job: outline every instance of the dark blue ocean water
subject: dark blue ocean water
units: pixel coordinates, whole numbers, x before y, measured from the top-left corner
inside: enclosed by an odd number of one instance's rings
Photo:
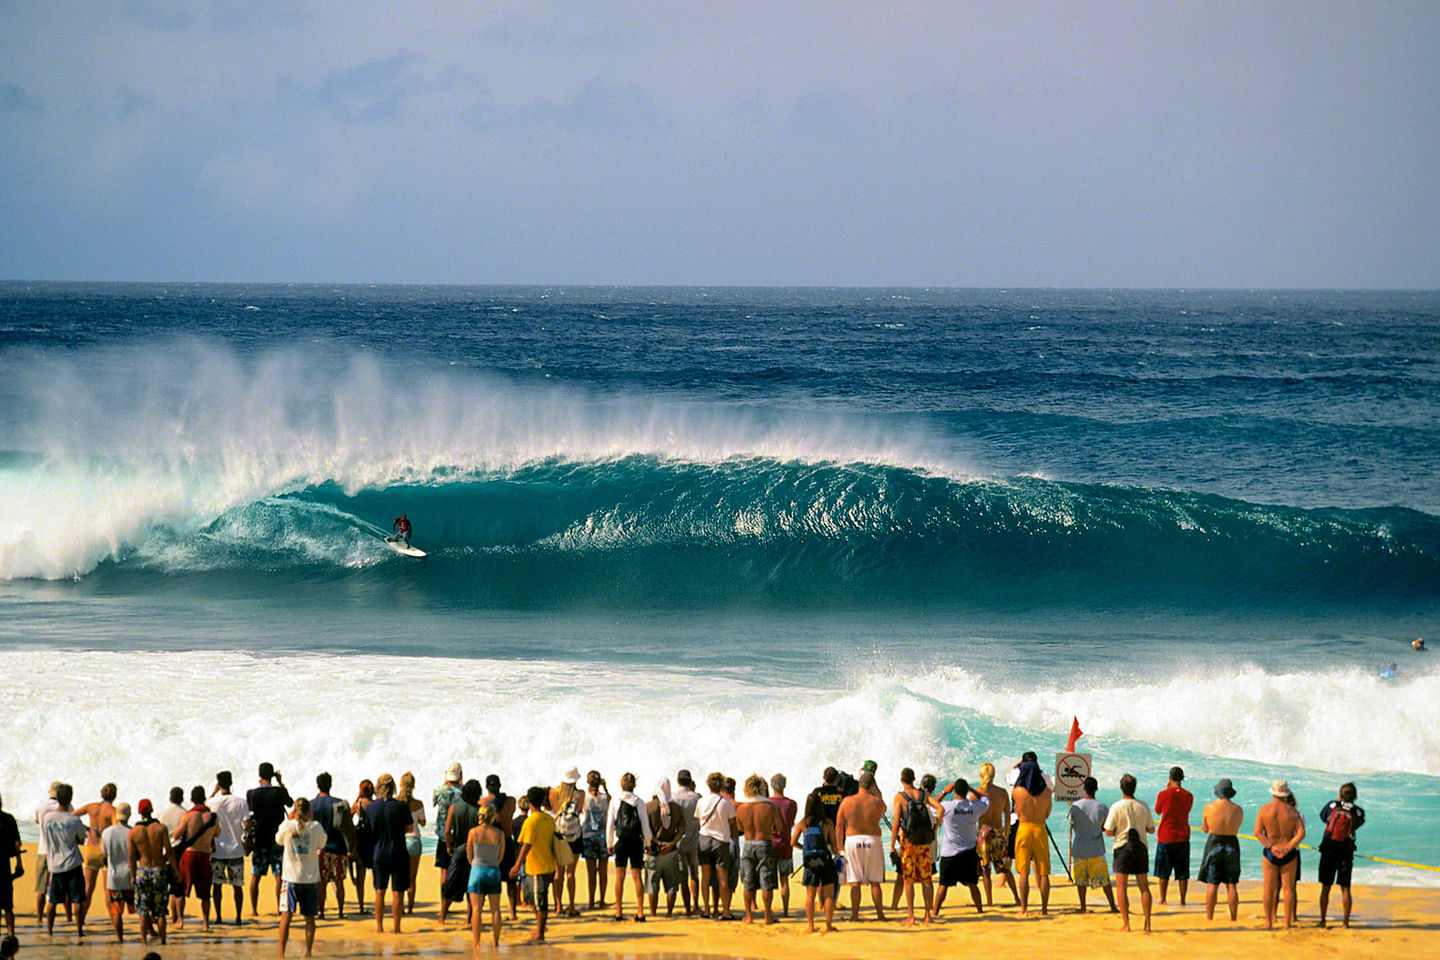
[[[1316,810],[1345,775],[1425,794],[1425,809],[1440,814],[1436,671],[1407,644],[1435,628],[1440,601],[1440,293],[68,285],[0,284],[0,511],[0,657],[19,672],[67,663],[80,679],[126,655],[152,657],[179,678],[201,676],[187,734],[202,735],[217,690],[282,691],[238,739],[246,748],[293,751],[292,767],[312,762],[285,734],[285,725],[338,724],[332,768],[409,763],[419,741],[441,767],[454,747],[428,744],[424,696],[403,743],[384,736],[364,709],[336,718],[294,694],[330,677],[443,677],[484,690],[486,672],[534,669],[538,686],[476,694],[488,709],[554,711],[555,742],[511,755],[480,727],[465,746],[544,780],[569,759],[684,756],[696,765],[753,763],[743,745],[754,724],[830,724],[861,752],[950,775],[1037,743],[1048,750],[1078,714],[1111,781],[1126,764],[1153,782],[1178,757],[1204,776],[1231,775],[1257,800],[1271,776],[1291,776]],[[404,509],[426,560],[396,557],[379,538]],[[0,780],[33,789],[54,776],[0,750]],[[0,716],[15,723],[65,686],[0,696]],[[778,756],[801,771],[829,763],[833,743],[798,743]],[[689,742],[716,709],[729,746],[707,757]],[[1412,813],[1399,804],[1370,834],[1397,843]],[[632,730],[621,705],[640,698],[654,723]],[[161,768],[183,778],[192,754],[178,743]]]

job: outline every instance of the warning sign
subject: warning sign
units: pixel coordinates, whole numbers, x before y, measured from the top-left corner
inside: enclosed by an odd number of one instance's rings
[[[1072,802],[1084,797],[1083,786],[1084,780],[1091,776],[1091,754],[1061,752],[1056,755],[1054,798],[1061,801]]]

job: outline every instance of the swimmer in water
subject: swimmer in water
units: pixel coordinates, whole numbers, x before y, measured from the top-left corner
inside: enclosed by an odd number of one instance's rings
[[[1425,641],[1423,638],[1416,638],[1412,643],[1412,649],[1416,652],[1425,652],[1426,648]]]

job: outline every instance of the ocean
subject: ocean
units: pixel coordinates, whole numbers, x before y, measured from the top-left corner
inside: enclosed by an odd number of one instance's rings
[[[1440,655],[1410,652],[1440,621],[1440,292],[1105,291],[61,284],[0,283],[0,795],[25,826],[51,779],[71,781],[84,801],[111,779],[131,802],[232,769],[242,787],[268,759],[300,793],[325,769],[347,795],[361,778],[413,770],[426,794],[456,758],[474,778],[498,771],[511,791],[556,782],[566,767],[637,773],[644,789],[674,770],[785,773],[798,796],[831,764],[852,771],[874,758],[888,792],[903,765],[949,780],[1032,749],[1049,759],[1077,716],[1106,801],[1128,771],[1150,801],[1178,763],[1201,805],[1219,776],[1231,777],[1252,816],[1273,778],[1288,778],[1318,842],[1318,809],[1352,779],[1369,814],[1360,853],[1440,866]],[[1361,861],[1356,882],[1437,884],[1440,873]],[[426,559],[399,557],[381,539],[404,510]],[[1051,827],[1064,846],[1063,806]]]

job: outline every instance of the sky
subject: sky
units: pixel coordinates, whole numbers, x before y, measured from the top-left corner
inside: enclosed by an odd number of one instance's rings
[[[62,280],[1096,287],[1440,287],[1440,2],[1418,2],[847,2],[543,2],[220,0],[0,0],[0,279]]]

